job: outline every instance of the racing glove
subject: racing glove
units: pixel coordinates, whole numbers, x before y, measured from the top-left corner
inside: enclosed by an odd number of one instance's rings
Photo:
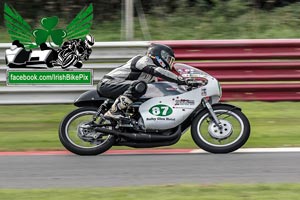
[[[180,85],[187,85],[187,83],[185,79],[181,76],[177,76],[177,84]]]

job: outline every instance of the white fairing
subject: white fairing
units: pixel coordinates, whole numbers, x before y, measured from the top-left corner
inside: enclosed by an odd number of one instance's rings
[[[38,61],[46,61],[46,60],[51,52],[51,50],[33,50],[31,54],[29,60],[31,60],[31,58],[38,58],[37,62]]]
[[[52,50],[34,50],[33,52],[32,50],[28,59],[28,61],[26,57],[26,62],[25,60],[24,64],[27,62],[45,62],[49,55],[50,55],[51,51]],[[23,64],[21,63],[15,63],[15,60],[16,58],[23,49],[24,51],[24,48],[17,47],[16,45],[12,45],[10,48],[5,51],[5,55],[7,60],[8,65],[9,63],[18,64]]]
[[[140,106],[139,111],[141,115],[144,122],[144,125],[147,130],[163,130],[173,128],[177,126],[190,116],[190,114],[201,104],[203,97],[210,97],[212,103],[216,103],[220,100],[221,94],[221,89],[218,82],[215,78],[204,72],[187,65],[183,64],[175,64],[174,68],[175,68],[180,75],[185,78],[192,78],[195,80],[199,79],[206,80],[206,85],[194,89],[190,91],[186,91],[180,90],[176,84],[169,84],[169,87],[173,86],[174,90],[180,91],[182,92],[176,92],[179,94],[174,95],[157,97],[159,95],[155,95],[156,97],[149,99]],[[145,96],[150,97],[148,94],[152,92],[148,90]],[[158,89],[160,83],[156,83]],[[161,84],[167,84],[162,82]]]
[[[19,48],[15,45],[14,44],[11,48],[6,50],[5,55],[8,63],[13,63],[16,56],[20,51],[22,51],[23,48]]]

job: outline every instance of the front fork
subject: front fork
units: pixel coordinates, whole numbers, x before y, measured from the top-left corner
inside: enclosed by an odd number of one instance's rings
[[[203,103],[206,108],[207,108],[209,112],[211,117],[212,117],[212,119],[218,127],[220,129],[222,129],[222,125],[220,121],[214,112],[212,107],[210,103],[209,103],[207,99],[203,98]]]

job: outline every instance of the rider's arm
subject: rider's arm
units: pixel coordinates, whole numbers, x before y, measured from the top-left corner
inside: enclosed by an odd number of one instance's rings
[[[64,49],[68,48],[73,50],[75,46],[77,46],[80,41],[79,39],[73,39],[71,40],[65,41],[62,46],[61,48]]]
[[[173,82],[178,84],[181,85],[185,84],[185,81],[181,78],[183,77],[178,76],[172,72],[168,70],[166,70],[160,67],[158,67],[154,65],[149,65],[145,67],[144,67],[143,71],[156,77],[158,77],[170,82]]]
[[[167,81],[176,83],[180,85],[186,84],[182,77],[178,76],[172,72],[164,69],[155,65],[150,58],[144,56],[136,63],[135,68],[153,76],[161,78]]]

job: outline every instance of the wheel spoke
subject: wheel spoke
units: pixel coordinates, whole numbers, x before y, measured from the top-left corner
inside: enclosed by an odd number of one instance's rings
[[[204,142],[210,145],[217,146],[227,146],[231,144],[237,140],[241,136],[243,129],[242,123],[239,117],[234,113],[230,111],[222,110],[216,110],[215,112],[222,125],[222,129],[219,129],[214,123],[214,122],[209,119],[209,115],[207,113],[201,121],[203,122],[198,125],[199,136],[201,137]],[[203,123],[205,120],[205,124]]]
[[[102,145],[110,136],[101,135],[101,138],[97,138],[96,135],[100,134],[98,133],[94,130],[94,126],[91,125],[97,125],[92,121],[94,113],[92,112],[85,112],[87,113],[82,113],[79,115],[75,117],[70,121],[67,131],[68,135],[67,136],[72,143],[76,146],[78,146],[82,148],[94,148],[94,147]]]
[[[102,153],[106,151],[114,145],[115,140],[114,136],[95,131],[99,124],[104,128],[109,128],[109,124],[106,122],[100,122],[100,120],[93,121],[93,117],[97,110],[96,108],[90,108],[82,107],[84,108],[79,108],[73,111],[66,116],[63,120],[60,126],[59,131],[59,138],[64,147],[70,151],[76,154],[81,155],[97,155]]]

